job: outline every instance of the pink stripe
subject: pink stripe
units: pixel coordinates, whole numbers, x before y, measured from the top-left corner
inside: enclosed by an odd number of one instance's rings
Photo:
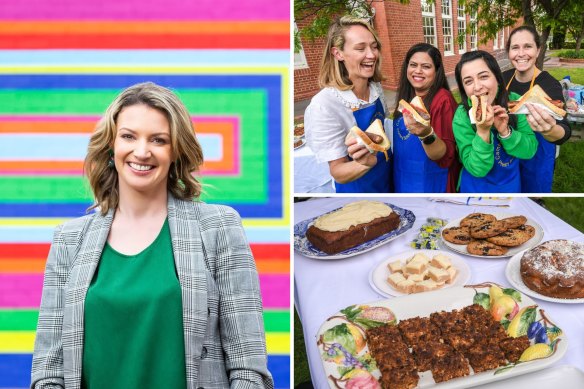
[[[40,116],[24,115],[20,116],[14,115],[0,115],[0,121],[5,122],[21,121],[44,122],[56,122],[79,121],[97,121],[102,117],[98,116],[75,116],[71,115],[65,116]]]
[[[43,278],[43,274],[20,274],[12,275],[0,274],[0,308],[39,308],[42,289]]]
[[[40,305],[40,301],[42,290],[43,274],[18,274],[14,275],[0,274],[0,308],[36,308]],[[263,303],[265,308],[290,308],[290,303],[289,295],[290,291],[290,277],[286,274],[280,275],[260,275],[260,284]]]
[[[260,0],[199,0],[195,1],[175,0],[154,1],[132,0],[110,0],[90,1],[68,0],[35,0],[31,1],[13,0],[3,1],[0,17],[5,20],[65,20],[69,19],[80,20],[179,20],[207,21],[238,20],[246,21],[289,20],[290,14],[290,3],[286,1]]]
[[[262,300],[264,308],[290,308],[290,277],[288,274],[276,275],[260,275],[260,285],[262,297]]]
[[[56,170],[45,171],[41,172],[32,170],[31,171],[13,170],[0,170],[0,175],[3,176],[71,176],[84,175],[82,170]]]

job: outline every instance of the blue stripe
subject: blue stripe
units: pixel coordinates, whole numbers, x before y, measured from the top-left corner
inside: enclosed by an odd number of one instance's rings
[[[122,66],[127,64],[145,66],[185,65],[190,66],[223,65],[227,66],[280,65],[289,66],[289,50],[0,50],[0,63],[5,66],[18,65],[98,65]]]
[[[0,134],[0,160],[56,160],[61,161],[78,160],[83,160],[85,157],[89,141],[91,134],[28,134]],[[211,161],[217,161],[222,159],[222,136],[215,134],[198,134],[197,138],[202,146],[205,159]]]
[[[0,389],[5,388],[28,388],[30,382],[32,361],[32,354],[0,354]],[[268,368],[272,375],[277,389],[290,388],[290,356],[268,355]]]
[[[0,226],[0,243],[48,243],[52,241],[53,237],[54,227],[50,226],[8,226]],[[289,243],[289,229],[286,225],[285,227],[245,227],[246,235],[250,243]]]

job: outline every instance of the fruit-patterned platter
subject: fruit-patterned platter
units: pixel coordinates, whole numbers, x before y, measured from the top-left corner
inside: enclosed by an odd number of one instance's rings
[[[528,389],[551,388],[563,388],[567,389],[574,388],[584,388],[584,372],[573,366],[564,365],[564,366],[551,367],[537,372],[508,379],[504,381],[498,381],[490,384],[480,385],[475,389]]]
[[[339,389],[361,388],[380,389],[381,373],[369,348],[366,331],[375,327],[398,325],[402,320],[419,317],[426,318],[435,312],[459,310],[474,304],[482,305],[487,311],[478,308],[498,328],[500,323],[504,332],[499,339],[512,340],[521,337],[525,347],[519,349],[515,362],[509,362],[506,355],[496,368],[477,373],[469,366],[466,375],[436,383],[431,370],[415,371],[417,382],[416,388],[466,388],[487,384],[541,370],[560,360],[568,349],[567,339],[558,325],[530,298],[514,289],[502,287],[494,283],[488,282],[478,285],[469,285],[410,295],[364,304],[352,305],[331,316],[322,324],[317,336],[317,344],[330,388]],[[416,367],[401,364],[398,369],[411,370]],[[396,328],[389,328],[385,333],[392,333]],[[444,334],[435,334],[431,335],[442,338]],[[393,339],[386,339],[381,342],[393,342]],[[391,350],[398,349],[393,346],[384,349]],[[413,350],[405,346],[410,354]],[[403,357],[401,361],[412,360]],[[480,348],[477,355],[482,355]],[[432,364],[439,358],[434,358]]]

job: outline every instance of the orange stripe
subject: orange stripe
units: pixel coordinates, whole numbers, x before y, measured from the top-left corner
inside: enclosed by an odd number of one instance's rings
[[[94,131],[97,121],[54,121],[50,122],[32,121],[0,121],[0,133],[91,133]]]
[[[122,22],[90,21],[5,21],[0,23],[0,34],[11,35],[35,33],[46,34],[108,34],[156,34],[160,33],[167,34],[183,34],[190,33],[216,35],[219,31],[223,34],[236,33],[244,33],[285,34],[289,33],[289,23],[276,21],[266,22],[243,22],[239,21],[219,22],[186,22],[174,21],[170,22],[152,21],[126,21]]]
[[[195,122],[195,130],[197,133],[214,134],[220,134],[222,137],[222,144],[223,152],[222,159],[218,161],[205,161],[203,168],[209,170],[216,170],[220,171],[233,169],[235,162],[235,152],[234,147],[238,147],[234,143],[234,132],[235,130],[232,123],[218,122]]]
[[[44,172],[58,170],[60,171],[65,170],[69,171],[73,170],[76,171],[83,170],[83,161],[33,161],[27,160],[25,161],[0,161],[0,170],[21,171],[29,171]]]
[[[259,273],[264,274],[290,274],[290,266],[289,261],[285,260],[256,260],[256,266]]]
[[[16,260],[4,260],[0,261],[0,273],[43,273],[45,269],[45,259],[40,260],[38,259],[27,259],[25,260],[21,259]]]

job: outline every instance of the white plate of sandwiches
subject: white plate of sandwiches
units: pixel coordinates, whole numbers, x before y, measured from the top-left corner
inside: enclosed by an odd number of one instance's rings
[[[507,264],[505,273],[508,281],[521,292],[541,300],[567,304],[579,304],[584,303],[584,292],[578,280],[584,278],[584,244],[561,239],[544,242],[532,249],[514,255]],[[526,279],[522,274],[522,262],[525,255],[525,261]]]
[[[387,297],[404,295],[424,292],[456,286],[463,286],[470,280],[471,272],[469,267],[460,256],[446,251],[434,250],[414,250],[392,256],[376,265],[370,273],[369,281],[374,290]]]
[[[532,219],[519,214],[501,213],[473,213],[464,217],[451,221],[442,230],[441,236],[443,245],[456,252],[466,255],[482,258],[503,258],[510,257],[522,251],[536,246],[543,238],[543,230],[539,224]]]
[[[558,362],[568,350],[568,341],[560,326],[530,298],[511,288],[504,288],[489,281],[479,285],[456,287],[349,306],[330,316],[319,329],[316,339],[323,366],[330,388],[439,388],[443,389],[466,388],[495,382],[541,370]],[[538,327],[535,336],[527,329]],[[510,319],[507,328],[502,325]]]

